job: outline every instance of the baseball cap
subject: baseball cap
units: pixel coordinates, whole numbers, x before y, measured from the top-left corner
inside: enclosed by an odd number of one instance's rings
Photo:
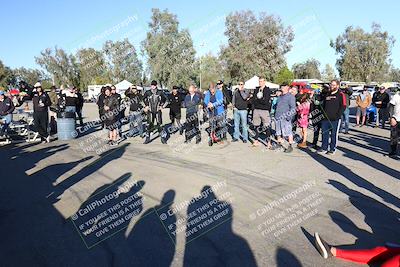
[[[36,82],[34,86],[35,88],[42,87],[41,83],[40,82]]]
[[[157,81],[153,80],[151,83],[152,86],[156,86],[157,85]]]

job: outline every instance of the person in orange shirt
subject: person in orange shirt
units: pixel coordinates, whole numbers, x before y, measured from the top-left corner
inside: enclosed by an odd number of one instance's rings
[[[371,105],[372,101],[372,98],[368,91],[366,87],[364,87],[364,89],[362,93],[361,94],[357,96],[356,103],[357,107],[356,120],[356,126],[361,127],[365,124],[366,116],[366,112],[367,108]],[[360,122],[360,116],[362,116],[362,121],[360,125]]]

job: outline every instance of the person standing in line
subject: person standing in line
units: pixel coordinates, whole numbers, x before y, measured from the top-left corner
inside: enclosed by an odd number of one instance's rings
[[[13,103],[11,99],[9,97],[5,96],[4,90],[0,90],[0,137],[1,137],[7,133],[8,127],[12,121],[12,114],[15,108]]]
[[[208,120],[210,125],[210,135],[214,140],[219,139],[219,144],[223,144],[223,133],[227,131],[226,126],[223,122],[225,113],[224,104],[223,94],[221,90],[217,90],[214,83],[211,81],[208,92],[205,92],[204,99],[204,103],[207,108],[209,116]]]
[[[186,109],[186,121],[185,126],[186,124],[185,135],[185,143],[189,143],[194,136],[196,136],[196,144],[199,144],[201,141],[201,134],[199,128],[199,123],[198,112],[199,108],[201,105],[201,99],[199,95],[195,93],[195,86],[190,84],[189,88],[189,92],[185,97],[184,102],[184,106]]]
[[[343,89],[341,89],[341,91],[344,95],[346,99],[346,107],[343,113],[342,118],[342,122],[340,126],[340,132],[345,133],[343,134],[348,134],[349,129],[350,117],[349,118],[350,112],[350,97],[353,93],[353,91],[351,87],[347,87]]]
[[[33,113],[34,125],[41,138],[42,143],[50,143],[50,137],[48,131],[48,125],[49,121],[48,110],[52,103],[47,93],[44,91],[40,82],[37,82],[34,86],[34,90],[32,91],[30,96],[32,100],[33,106]]]
[[[117,125],[118,135],[121,139],[122,135],[122,121],[124,117],[125,109],[121,104],[122,102],[122,98],[120,94],[116,92],[116,88],[113,84],[111,87],[111,94],[117,99],[118,105],[117,109],[119,110],[117,117]]]
[[[80,89],[75,87],[75,93],[77,96],[77,102],[76,111],[77,117],[79,121],[80,126],[83,127],[83,124],[82,111],[84,103],[84,99],[82,93],[81,94]]]
[[[268,148],[271,148],[271,140],[270,142],[271,131],[270,127],[271,123],[270,113],[271,105],[271,92],[270,88],[266,86],[265,78],[262,76],[259,80],[259,87],[255,89],[252,99],[254,111],[253,109],[253,121],[252,121],[255,133],[254,139],[253,146],[259,146],[258,138],[260,133],[265,132],[268,140]]]
[[[231,91],[227,89],[227,88],[222,80],[218,80],[217,83],[217,90],[219,90],[222,92],[223,96],[224,108],[225,112],[223,117],[224,117],[222,121],[221,121],[223,125],[220,127],[224,128],[227,128],[228,119],[227,116],[228,108],[231,108],[232,106],[232,95]],[[226,130],[223,134],[223,140],[226,140],[227,133]]]
[[[293,137],[292,124],[293,118],[296,113],[296,100],[294,96],[289,92],[289,86],[285,83],[281,85],[282,95],[278,99],[275,113],[275,117],[276,133],[278,140],[277,140],[279,145],[282,146],[283,140],[287,138],[289,143],[288,147],[283,151],[286,153],[290,153],[294,150],[292,146],[294,142]]]
[[[158,89],[157,85],[157,81],[153,80],[151,83],[151,87],[150,90],[146,91],[144,95],[144,103],[145,105],[144,110],[147,115],[147,119],[148,123],[146,137],[144,144],[150,143],[150,138],[152,130],[155,128],[157,129],[161,137],[161,142],[166,145],[166,141],[163,136],[162,119],[162,109],[164,109],[168,103],[166,98],[162,90]]]
[[[371,105],[372,101],[372,99],[367,89],[367,87],[365,87],[364,86],[363,91],[360,95],[357,96],[356,102],[357,106],[356,121],[356,126],[361,127],[364,125],[365,125],[366,119],[366,112],[367,108]],[[360,123],[360,117],[362,117],[361,125]]]
[[[398,91],[395,93],[390,101],[389,111],[390,117],[391,134],[390,135],[390,149],[389,156],[392,157],[397,157],[398,145],[400,138],[400,90],[396,90]]]
[[[134,131],[134,127],[136,123],[139,133],[140,137],[143,138],[144,129],[143,124],[142,109],[144,105],[142,95],[138,92],[136,84],[128,88],[125,94],[129,99],[130,107],[129,105],[130,114],[129,116],[130,126],[131,137]]]
[[[107,86],[105,89],[104,108],[105,125],[106,127],[109,131],[109,139],[108,143],[110,146],[114,146],[118,144],[118,132],[119,114],[118,110],[119,106],[118,98],[114,95],[113,96],[111,87]]]
[[[325,118],[321,121],[322,135],[322,145],[321,149],[317,150],[318,153],[322,153],[324,152],[329,155],[334,155],[336,151],[338,134],[340,124],[344,109],[346,108],[346,101],[345,97],[343,93],[339,91],[339,86],[340,82],[337,80],[332,80],[330,84],[330,91],[325,97],[323,104],[323,110],[325,114]]]
[[[75,114],[77,109],[78,103],[78,98],[76,93],[75,92],[75,87],[71,87],[68,89],[66,89],[62,91],[61,96],[63,98],[65,105],[65,110],[66,112],[70,112]]]
[[[324,101],[326,94],[330,91],[329,87],[324,86],[319,93],[315,93],[313,97],[312,96],[311,107],[311,119],[313,127],[313,139],[312,146],[315,150],[319,149],[318,145],[318,141],[321,130],[321,123],[324,117],[323,108],[322,110],[323,99]]]
[[[300,101],[300,103],[297,108],[297,124],[300,129],[302,137],[302,142],[298,144],[299,149],[300,148],[307,148],[307,134],[309,122],[310,104],[310,94],[307,93],[303,94],[299,101]]]
[[[383,86],[381,86],[378,91],[374,93],[372,100],[372,102],[375,106],[377,110],[376,111],[376,123],[375,127],[379,127],[379,124],[381,120],[381,128],[384,129],[385,127],[385,123],[387,120],[387,111],[388,105],[390,101],[390,97],[388,93],[386,92],[386,88]]]
[[[103,86],[101,89],[99,96],[98,96],[96,104],[97,104],[98,108],[99,116],[99,120],[101,124],[101,128],[104,129],[105,125],[104,120],[104,116],[105,112],[104,109],[105,91],[106,87]]]
[[[169,95],[168,100],[170,108],[170,110],[169,114],[173,129],[179,129],[180,135],[184,134],[183,133],[183,127],[181,123],[181,111],[182,103],[184,99],[178,91],[178,87],[177,86],[173,86],[171,95]],[[177,125],[176,127],[175,125],[175,121]],[[175,132],[175,131],[176,130],[172,131]]]
[[[248,142],[248,138],[247,109],[250,96],[249,92],[244,87],[244,82],[240,80],[239,84],[239,88],[235,90],[232,100],[234,116],[234,132],[232,142],[237,142],[241,136],[244,144]],[[240,133],[240,126],[242,129],[242,133]]]

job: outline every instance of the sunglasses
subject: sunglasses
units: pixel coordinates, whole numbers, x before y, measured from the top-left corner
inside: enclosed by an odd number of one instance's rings
[[[245,85],[243,83],[239,83],[239,85]]]

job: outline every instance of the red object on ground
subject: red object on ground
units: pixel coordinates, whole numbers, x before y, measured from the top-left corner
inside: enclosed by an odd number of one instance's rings
[[[374,262],[382,262],[382,267],[400,267],[400,248],[380,247],[374,247],[376,248],[361,250],[348,250],[336,249],[336,257],[358,263],[367,264]]]

